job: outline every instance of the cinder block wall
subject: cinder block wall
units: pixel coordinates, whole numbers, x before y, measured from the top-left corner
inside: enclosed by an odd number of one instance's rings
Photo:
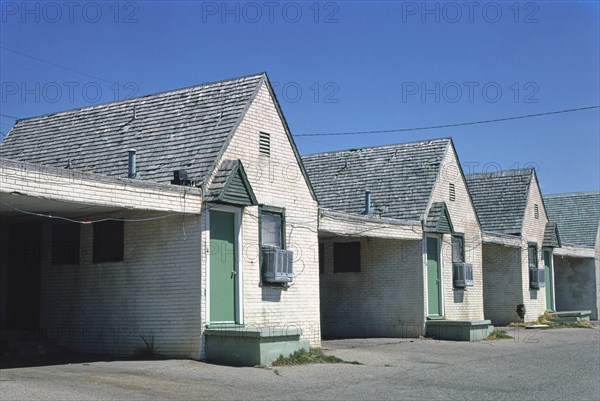
[[[555,283],[555,300],[557,311],[592,310],[591,319],[598,320],[598,311],[597,298],[598,292],[597,271],[594,259],[590,258],[579,258],[554,255],[554,261]]]
[[[483,278],[483,290],[484,312],[485,318],[491,320],[494,325],[505,325],[511,322],[520,320],[516,312],[517,305],[523,303],[522,281],[523,279],[520,268],[521,264],[521,248],[512,248],[494,244],[483,244],[483,261],[484,265]]]
[[[483,319],[483,293],[481,231],[474,208],[470,200],[466,184],[461,173],[458,161],[453,151],[449,148],[441,166],[438,178],[433,190],[430,203],[442,201],[446,203],[455,232],[464,234],[465,248],[465,261],[473,264],[474,286],[463,289],[453,287],[452,250],[451,244],[452,236],[448,234],[443,235],[442,254],[443,304],[445,317],[450,320],[471,319]],[[450,183],[454,184],[455,190],[455,200],[450,200],[450,194],[449,187]],[[425,273],[424,280],[426,280],[426,269],[423,269]]]
[[[288,138],[267,87],[264,83],[257,96],[249,108],[244,119],[238,127],[221,160],[241,159],[259,204],[285,208],[287,248],[294,252],[294,270],[296,277],[291,287],[284,289],[271,286],[261,285],[261,273],[259,263],[259,242],[258,207],[245,208],[243,219],[242,245],[243,259],[243,296],[244,324],[248,327],[301,327],[303,339],[310,341],[311,346],[320,346],[321,337],[320,326],[317,222],[318,218],[318,207],[303,176]],[[270,155],[260,154],[259,149],[259,132],[270,133]],[[202,279],[202,291],[206,294],[206,280]],[[207,242],[207,236],[203,234],[203,243]],[[201,277],[206,277],[206,272],[203,268]],[[207,316],[203,314],[202,320],[205,324]],[[203,296],[203,310],[206,301]],[[204,263],[207,255],[203,253]]]
[[[374,238],[329,238],[320,240],[324,247],[324,272],[321,276],[321,324],[324,338],[373,337],[416,337],[422,334],[424,321],[423,298],[423,280],[422,241],[408,241]],[[361,241],[361,273],[334,273],[334,242]]]
[[[136,348],[143,345],[140,335],[153,336],[158,353],[172,357],[197,358],[200,344],[200,233],[199,216],[177,216],[142,222],[125,222],[124,227],[124,262],[93,264],[92,225],[81,225],[81,252],[80,265],[51,266],[51,252],[45,252],[42,261],[41,286],[41,327],[48,329],[48,336],[71,349],[80,352],[106,353],[128,356],[133,354]],[[119,212],[108,215],[104,214],[87,217],[91,220],[112,216],[128,219],[150,218],[165,215],[157,212]],[[46,222],[43,227],[44,249],[51,249],[51,222]]]

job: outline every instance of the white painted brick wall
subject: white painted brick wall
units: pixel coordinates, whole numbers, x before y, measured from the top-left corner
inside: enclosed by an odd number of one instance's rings
[[[423,301],[422,250],[422,241],[405,241],[392,239],[336,237],[321,240],[324,246],[324,272],[321,276],[321,318],[324,337],[415,337],[421,335],[424,321]],[[334,273],[333,247],[335,242],[347,242],[350,241],[361,241],[361,273]]]
[[[521,244],[520,249],[490,244],[484,245],[484,297],[485,317],[492,320],[496,324],[506,324],[520,319],[515,313],[517,304],[524,304],[526,310],[525,321],[534,321],[546,311],[546,298],[545,287],[538,290],[530,289],[528,253],[528,243],[536,243],[538,250],[537,256],[539,269],[544,266],[542,246],[547,219],[537,181],[533,176],[529,190],[520,239]],[[535,204],[538,204],[539,218],[535,218]]]
[[[494,325],[505,325],[520,320],[516,312],[517,305],[522,303],[523,298],[522,283],[523,278],[521,272],[521,248],[516,248],[508,247],[496,244],[483,244],[483,259],[484,267],[483,282],[484,312],[485,318],[491,320]]]
[[[443,234],[442,255],[442,282],[444,314],[447,319],[454,320],[463,320],[484,319],[483,306],[483,289],[481,232],[474,208],[471,202],[470,197],[457,160],[454,151],[449,147],[442,163],[438,179],[433,189],[429,207],[434,202],[445,202],[447,206],[453,226],[455,232],[464,234],[465,246],[465,261],[473,264],[474,286],[463,289],[453,288],[452,253],[451,242],[452,236],[448,234]],[[455,184],[455,200],[451,202],[449,194],[449,183]],[[424,268],[423,280],[426,280],[426,268]],[[425,252],[422,259],[426,260]],[[423,289],[427,293],[427,286]],[[427,302],[427,294],[424,298]],[[426,302],[423,308],[427,308]]]
[[[527,247],[529,242],[536,242],[538,249],[538,268],[542,268],[544,265],[542,247],[547,219],[541,195],[536,178],[533,177],[529,188],[528,201],[526,207],[521,234],[522,240],[522,245],[521,262],[523,301],[526,308],[526,321],[531,321],[535,320],[546,311],[546,300],[545,287],[538,290],[530,289],[529,278],[528,252]],[[539,216],[538,220],[535,217],[534,204],[538,204]]]
[[[154,336],[158,352],[173,357],[198,358],[200,345],[200,231],[199,216],[178,216],[143,222],[126,222],[124,226],[124,262],[92,264],[92,225],[81,225],[81,266],[51,266],[51,252],[45,252],[42,262],[41,293],[41,326],[47,328],[49,337],[58,338],[59,343],[77,351],[109,353],[119,355],[130,355],[143,344],[140,335]],[[110,215],[127,219],[159,216],[163,213],[129,211]],[[44,249],[50,249],[51,223],[46,221],[43,230]],[[95,219],[109,216],[101,214],[89,217]]]
[[[555,282],[555,303],[558,311],[591,310],[592,312],[591,319],[598,320],[598,278],[597,261],[591,258],[579,258],[555,255],[554,260]]]
[[[278,327],[297,326],[302,329],[304,339],[309,340],[312,346],[320,346],[320,326],[317,223],[318,207],[310,193],[267,87],[264,83],[237,130],[221,160],[241,159],[259,203],[271,206],[284,207],[286,211],[286,233],[287,247],[295,252],[294,270],[297,275],[291,287],[286,290],[260,285],[260,269],[258,261],[258,207],[247,207],[244,212],[242,237],[244,254],[243,267],[243,298],[244,322],[247,327]],[[271,156],[259,154],[259,132],[269,133],[271,140]],[[206,254],[203,254],[202,277],[206,277]],[[203,294],[206,290],[206,280],[202,279]],[[206,312],[202,314],[202,321],[207,322]],[[202,239],[205,244],[207,240],[206,232]],[[203,312],[206,306],[203,299]]]
[[[596,284],[595,301],[596,310],[595,319],[598,320],[600,313],[600,223],[597,230],[597,236],[596,236],[594,252],[595,256],[594,258],[595,270],[595,280]]]
[[[0,195],[5,203],[11,199],[10,193],[15,192],[32,197],[49,199],[76,204],[118,207],[130,209],[168,211],[190,213],[200,213],[201,199],[200,191],[195,188],[166,185],[130,179],[121,179],[33,164],[0,160]]]

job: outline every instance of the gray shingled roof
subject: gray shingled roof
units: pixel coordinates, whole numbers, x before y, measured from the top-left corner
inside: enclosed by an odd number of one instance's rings
[[[0,157],[14,160],[65,168],[70,158],[74,169],[117,177],[127,177],[127,150],[134,147],[137,151],[137,168],[140,179],[170,184],[175,169],[186,169],[191,180],[200,180],[209,172],[227,142],[230,133],[237,125],[265,76],[264,73],[248,76],[99,105],[26,119],[18,120],[0,146]]]
[[[523,219],[525,211],[529,188],[534,172],[533,167],[524,169],[519,169],[467,175],[466,179],[471,196],[483,230],[508,234],[521,234]]]
[[[360,215],[364,209],[364,190],[370,190],[374,213],[384,217],[411,220],[419,220],[426,209],[440,166],[451,140],[447,138],[383,146],[322,153],[304,156],[303,161],[315,191],[321,207],[336,211]]]
[[[598,228],[600,223],[600,192],[581,192],[579,193],[571,193],[547,195],[544,196],[544,203],[549,219],[557,223],[561,238],[562,243],[565,244],[587,247],[594,247]]]

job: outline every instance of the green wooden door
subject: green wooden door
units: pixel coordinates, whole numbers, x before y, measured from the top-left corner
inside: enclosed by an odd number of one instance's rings
[[[546,310],[553,311],[554,309],[553,304],[554,306],[553,282],[552,271],[552,252],[545,249],[543,253],[544,257],[545,283],[546,301]]]
[[[235,286],[237,273],[236,269],[235,228],[235,214],[221,211],[210,211],[210,322],[235,322],[236,304]]]
[[[440,284],[439,259],[438,238],[427,237],[427,277],[428,299],[428,316],[441,316],[440,290]]]

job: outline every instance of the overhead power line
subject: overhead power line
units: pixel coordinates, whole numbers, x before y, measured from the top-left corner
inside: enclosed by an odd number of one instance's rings
[[[44,63],[68,70],[82,75],[111,84],[115,82],[99,77],[77,70],[70,67],[49,61],[38,57],[32,56],[10,48],[4,46],[0,46],[0,49],[2,49],[19,55],[25,57]]]
[[[297,137],[326,136],[358,135],[393,133],[399,132],[416,131],[437,129],[472,125],[485,124],[521,119],[544,116],[556,114],[567,113],[600,108],[600,105],[570,109],[533,114],[494,119],[459,123],[429,126],[381,130],[359,131],[339,132],[300,134],[293,136]]]
[[[19,117],[15,117],[15,116],[8,115],[1,113],[0,112],[0,116],[13,119],[16,120],[20,119]]]

